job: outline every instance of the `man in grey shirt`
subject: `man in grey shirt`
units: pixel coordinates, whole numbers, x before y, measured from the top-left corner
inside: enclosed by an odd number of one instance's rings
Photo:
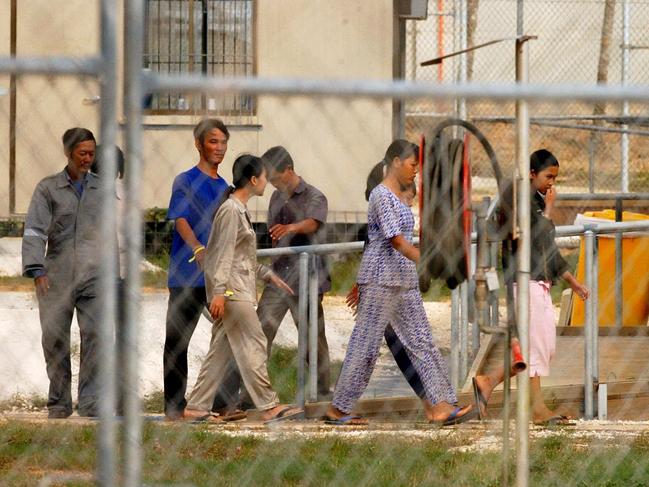
[[[62,137],[67,164],[63,170],[40,181],[34,191],[26,217],[22,248],[23,275],[34,279],[38,300],[42,334],[42,344],[48,377],[50,381],[47,406],[49,418],[66,418],[72,414],[70,343],[70,329],[75,309],[80,329],[81,345],[78,390],[78,412],[80,416],[96,416],[98,411],[97,359],[98,355],[98,318],[101,294],[98,288],[99,268],[102,252],[101,241],[98,237],[100,228],[100,191],[99,178],[89,170],[94,159],[96,144],[92,132],[83,128],[71,128]]]
[[[325,242],[325,226],[328,208],[327,200],[323,193],[313,186],[307,183],[295,172],[292,158],[284,147],[279,146],[269,149],[262,157],[268,171],[268,179],[276,189],[270,199],[267,224],[274,248],[317,244]],[[298,306],[299,300],[299,256],[294,254],[275,258],[272,264],[272,270],[293,289],[295,295],[291,295],[271,284],[266,285],[259,301],[257,312],[268,341],[268,354],[278,329],[286,314],[289,310],[297,327],[299,320]],[[318,295],[318,393],[323,400],[330,396],[330,365],[328,345],[326,340],[322,302],[323,294],[331,289],[331,282],[325,259],[319,255],[316,260],[318,269],[319,282]]]

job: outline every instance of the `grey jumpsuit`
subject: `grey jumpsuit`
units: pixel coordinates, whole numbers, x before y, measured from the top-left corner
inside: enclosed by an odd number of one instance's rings
[[[23,275],[32,278],[47,273],[50,285],[49,292],[38,300],[42,334],[42,345],[50,384],[47,406],[51,417],[65,417],[72,414],[70,344],[70,330],[73,313],[76,308],[81,340],[79,381],[78,388],[78,410],[80,415],[92,416],[97,414],[97,391],[96,376],[98,352],[98,314],[100,306],[98,295],[99,264],[101,252],[99,234],[100,198],[99,177],[89,172],[84,182],[81,197],[64,171],[45,178],[39,182],[33,194],[26,219],[22,247]]]

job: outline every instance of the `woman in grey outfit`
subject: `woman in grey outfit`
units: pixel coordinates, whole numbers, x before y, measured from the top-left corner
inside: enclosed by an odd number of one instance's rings
[[[302,409],[280,404],[277,395],[271,387],[267,369],[267,341],[255,310],[257,302],[256,278],[262,279],[292,294],[291,288],[268,268],[256,262],[256,238],[246,206],[250,197],[263,195],[267,182],[266,171],[260,158],[249,155],[242,155],[236,159],[233,168],[233,189],[228,199],[219,209],[215,217],[207,246],[205,274],[209,310],[214,322],[209,352],[204,361],[184,414],[185,418],[218,422],[222,420],[218,414],[210,412],[214,397],[224,378],[224,373],[232,357],[236,361],[245,386],[258,410],[262,410],[262,419],[267,422],[295,418],[303,414]]]

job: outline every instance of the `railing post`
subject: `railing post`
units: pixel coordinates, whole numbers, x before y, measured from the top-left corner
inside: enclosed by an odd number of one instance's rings
[[[615,237],[615,328],[619,330],[623,325],[623,242],[623,234],[620,232],[616,232]],[[623,212],[622,199],[617,197],[616,202],[616,222],[620,222],[623,221]]]
[[[469,309],[469,301],[468,282],[464,281],[459,287],[460,293],[460,371],[459,375],[461,384],[465,381],[468,373],[469,351],[469,323],[468,319]]]
[[[458,390],[460,386],[460,321],[459,317],[460,301],[460,291],[457,287],[451,291],[451,326],[450,349],[450,368],[451,382],[454,388]]]
[[[298,355],[297,378],[296,403],[298,407],[303,408],[305,404],[306,376],[306,363],[308,335],[308,278],[309,254],[303,251],[299,256],[299,299],[298,310],[299,314],[298,321]]]
[[[594,415],[594,397],[593,342],[594,344],[593,335],[597,333],[597,319],[593,305],[595,297],[594,294],[594,288],[596,285],[594,278],[594,253],[595,237],[593,229],[594,227],[589,225],[584,234],[585,244],[585,275],[586,285],[591,291],[590,299],[586,301],[585,310],[584,349],[585,370],[584,383],[584,419],[593,419]]]
[[[310,257],[309,290],[309,301],[308,342],[309,376],[309,400],[313,402],[317,401],[318,387],[318,325],[319,291],[318,287],[319,281],[317,261],[318,259],[317,255],[313,254]]]

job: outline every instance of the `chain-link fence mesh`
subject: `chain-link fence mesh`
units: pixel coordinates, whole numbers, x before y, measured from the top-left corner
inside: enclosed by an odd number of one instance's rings
[[[649,78],[647,63],[649,43],[644,26],[649,15],[649,7],[646,2],[577,1],[571,2],[534,0],[523,3],[523,34],[537,36],[530,46],[530,82],[540,84],[621,83],[644,86]],[[646,133],[645,106],[631,104],[626,111],[621,104],[546,103],[531,107],[532,126],[530,148],[535,149],[551,141],[566,175],[570,174],[569,192],[587,192],[646,191]],[[409,80],[457,82],[463,79],[478,82],[511,82],[515,80],[515,51],[513,39],[473,51],[466,56],[466,71],[462,71],[462,56],[449,58],[438,65],[421,67],[420,62],[499,39],[514,38],[517,34],[516,1],[467,0],[463,1],[429,1],[429,17],[424,21],[408,21],[406,40],[406,75]],[[466,105],[466,116],[487,134],[502,162],[509,165],[513,159],[514,103],[471,102]],[[439,118],[459,114],[452,103],[431,103],[425,100],[413,100],[406,104],[406,134],[413,137],[430,130]],[[628,128],[637,135],[629,135],[627,155],[623,154],[621,128],[625,122],[624,117],[634,117]],[[629,188],[623,189],[621,176],[624,160],[628,166]],[[460,21],[466,8],[466,28]],[[624,16],[625,4],[629,14]],[[475,166],[480,172],[482,163]]]
[[[478,331],[474,280],[451,290],[450,282],[435,279],[420,303],[416,284],[401,285],[399,271],[385,277],[381,273],[398,256],[379,229],[396,224],[400,233],[414,236],[433,225],[418,201],[422,188],[409,209],[401,187],[409,181],[418,154],[402,150],[396,163],[400,169],[378,167],[380,181],[387,174],[383,205],[398,209],[400,221],[381,220],[393,210],[380,206],[379,195],[369,206],[375,220],[368,230],[368,175],[382,161],[397,128],[398,98],[312,96],[296,91],[288,96],[257,93],[255,88],[228,95],[213,90],[163,90],[146,96],[142,105],[143,174],[138,186],[143,208],[142,284],[137,325],[139,391],[143,400],[142,485],[503,485],[502,414],[505,404],[501,385],[492,392],[484,377],[497,378],[503,355],[501,340]],[[76,251],[77,239],[57,249],[53,236],[67,229],[86,240],[100,235],[101,219],[97,207],[81,233],[78,214],[85,201],[64,168],[71,158],[60,139],[67,128],[86,127],[100,142],[101,85],[95,76],[19,76],[15,78],[15,103],[8,75],[0,78],[0,144],[9,150],[0,157],[0,168],[10,175],[0,189],[0,483],[8,485],[89,485],[95,482],[102,459],[97,457],[97,410],[84,408],[77,394],[88,315],[99,311],[86,305],[107,291],[56,280],[56,270],[49,267],[59,252]],[[325,253],[332,288],[319,289],[316,284],[307,300],[316,309],[321,295],[331,385],[315,389],[308,378],[302,385],[298,345],[316,337],[300,337],[296,323],[313,312],[301,310],[299,297],[279,306],[275,319],[279,327],[264,368],[281,404],[295,403],[306,395],[306,418],[266,424],[277,413],[242,393],[229,402],[210,405],[198,418],[182,417],[183,396],[190,401],[220,325],[213,326],[203,286],[168,283],[176,222],[168,220],[173,180],[210,156],[204,139],[195,140],[193,129],[203,118],[221,117],[230,133],[218,175],[233,184],[233,166],[240,154],[260,155],[280,144],[292,155],[295,173],[327,197],[326,226],[322,239],[310,243],[358,243]],[[322,2],[295,2],[290,16],[269,2],[149,0],[146,4],[144,75],[198,73],[267,77],[392,78],[393,53],[400,51],[384,34],[394,26],[393,1],[382,6],[339,1],[326,7]],[[542,378],[553,420],[537,402],[531,418],[530,485],[647,485],[647,237],[624,239],[622,331],[601,338],[600,381],[607,384],[610,418],[627,422],[579,421],[584,416],[584,338],[570,283],[558,283],[545,296],[552,322],[561,326],[550,378]],[[628,127],[628,192],[649,192],[644,105],[632,103],[625,121],[621,104],[531,103],[530,150],[549,148],[560,162],[558,193],[620,192],[622,187],[622,130]],[[623,57],[622,1],[524,1],[524,33],[539,37],[529,42],[532,84],[620,83]],[[430,0],[427,20],[405,20],[405,79],[424,82],[461,83],[462,57],[450,57],[439,66],[420,67],[421,62],[462,48],[516,35],[516,1]],[[469,231],[457,206],[467,194],[456,162],[463,158],[462,145],[456,139],[449,163],[433,152],[430,135],[441,120],[458,115],[460,100],[406,99],[404,138],[417,143],[425,135],[427,163],[449,164],[448,187],[435,196],[447,219],[435,223],[433,234],[447,260],[459,261],[467,254],[475,272],[476,248],[446,237]],[[50,15],[55,27],[40,20],[34,6],[18,8],[18,55],[96,55],[98,10],[93,7],[77,33],[58,39],[58,33],[78,21],[78,8],[62,8]],[[44,332],[59,304],[44,305],[34,292],[37,275],[25,276],[23,238],[49,238],[48,260],[42,270],[48,271],[52,288],[64,288],[76,309],[67,339],[67,327],[53,340],[64,357],[69,348],[71,377],[48,369],[42,348],[51,346]],[[504,176],[515,174],[515,103],[485,99],[466,103],[466,116],[492,144]],[[384,337],[375,357],[370,349],[345,379],[358,388],[358,376],[377,365],[353,412],[363,418],[324,422],[351,411],[329,409],[345,357],[357,353],[363,339],[388,322],[397,331]],[[476,50],[467,59],[466,81],[509,84],[514,78],[513,40]],[[268,172],[270,183],[246,202],[258,249],[276,248],[269,226],[296,223],[284,209],[268,221],[272,193],[282,185]],[[649,2],[630,1],[628,85],[647,85],[645,26]],[[477,204],[483,196],[500,197],[497,180],[486,153],[476,138],[469,137],[471,197],[465,202]],[[40,181],[58,172],[60,184],[52,186],[51,193],[63,189],[78,193],[63,205],[50,193],[42,210],[53,217],[39,227],[26,217]],[[385,255],[374,256],[376,269],[361,284],[360,320],[345,301],[357,280],[365,236],[370,247],[383,238]],[[614,307],[613,239],[600,239],[600,307]],[[74,408],[70,416],[54,422],[58,398],[48,392],[52,382],[69,380]],[[558,239],[562,257],[581,282],[589,270],[575,270],[586,258],[575,240]],[[489,325],[505,325],[507,315],[504,289],[489,289]],[[601,208],[596,200],[558,206],[552,216],[557,224],[572,223],[577,212]],[[186,368],[181,359],[171,369],[186,385],[165,383],[170,353],[183,353],[177,334],[188,340]],[[129,128],[120,108],[117,145],[126,150],[125,181],[131,176],[130,153],[125,145]],[[118,484],[125,479],[123,442],[134,430],[119,420]],[[243,338],[237,354],[259,354],[259,330]],[[501,256],[496,244],[488,260],[503,287]],[[450,414],[470,414],[473,419],[458,428],[442,424]],[[195,272],[205,239],[186,245]],[[624,209],[647,213],[647,201],[624,201]],[[487,395],[489,406],[482,422],[473,414]],[[270,286],[260,279],[251,293],[261,299]],[[511,449],[506,477],[511,483],[517,452]],[[310,36],[295,38],[296,24],[307,23]],[[471,410],[455,410],[449,403],[435,409],[427,402],[454,402]],[[298,264],[284,277],[303,289],[297,275]],[[607,45],[606,74],[600,67],[602,45]],[[272,267],[277,256],[260,256],[259,262]],[[315,211],[303,202],[290,210],[296,212]],[[235,251],[234,266],[244,262],[245,251]],[[173,315],[194,315],[180,318],[182,330],[174,329]],[[126,361],[118,355],[118,382]],[[562,429],[563,414],[577,419]],[[192,311],[169,299],[175,293]],[[475,395],[470,378],[481,374]],[[277,196],[288,200],[304,188]],[[352,337],[356,323],[369,326]],[[466,8],[467,27],[461,21],[460,9]],[[423,204],[434,200],[428,187]],[[370,286],[383,282],[382,295]],[[369,417],[370,426],[352,424]],[[373,309],[384,309],[386,315],[373,316]]]

